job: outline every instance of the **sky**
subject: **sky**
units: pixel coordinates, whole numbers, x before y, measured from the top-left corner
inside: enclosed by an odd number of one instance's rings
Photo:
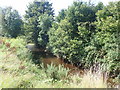
[[[12,6],[14,10],[15,9],[19,11],[18,12],[21,14],[19,15],[24,15],[25,13],[26,8],[27,10],[27,4],[28,6],[30,2],[35,1],[33,0],[0,0],[0,7]],[[76,1],[74,0],[47,0],[50,1],[52,4],[53,2],[53,7],[55,11],[55,15],[58,15],[58,12],[62,9],[67,9],[67,7],[71,5],[73,1]],[[114,1],[119,1],[117,0],[91,0],[91,2],[96,3],[100,2],[100,1],[104,3],[105,5],[109,3],[107,2]],[[87,1],[87,2],[90,0],[80,0],[83,1]]]

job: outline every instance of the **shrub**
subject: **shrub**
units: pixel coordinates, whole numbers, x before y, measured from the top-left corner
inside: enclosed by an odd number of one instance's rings
[[[53,79],[53,81],[58,80],[64,79],[67,78],[68,72],[70,70],[65,68],[61,65],[60,64],[57,68],[55,65],[51,64],[46,66],[48,67],[45,69],[44,69],[47,76],[49,78]]]
[[[14,39],[9,39],[5,41],[9,43],[10,43],[10,48],[15,49],[15,51],[17,55],[20,59],[21,60],[29,59],[29,61],[32,57],[32,54],[30,52],[26,47],[26,43],[25,39],[23,39],[19,37],[15,39],[13,38]]]

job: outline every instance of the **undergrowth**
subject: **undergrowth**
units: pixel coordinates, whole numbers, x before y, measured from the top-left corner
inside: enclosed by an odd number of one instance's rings
[[[57,67],[53,65],[48,65],[47,68],[43,68],[45,67],[41,64],[42,65],[37,65],[32,62],[32,56],[31,52],[28,51],[26,47],[25,49],[26,44],[24,40],[19,38],[15,39],[13,39],[1,38],[0,41],[0,89],[5,88],[104,88],[109,87],[106,80],[103,80],[102,73],[93,73],[90,71],[89,71],[82,77],[81,77],[78,75],[71,75],[73,76],[68,75],[68,73],[69,69],[64,68],[63,66],[59,66]]]

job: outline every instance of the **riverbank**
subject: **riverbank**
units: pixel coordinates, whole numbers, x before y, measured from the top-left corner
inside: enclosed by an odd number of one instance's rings
[[[98,72],[94,73],[93,73],[90,71],[89,71],[82,77],[81,77],[77,74],[68,76],[69,69],[63,68],[63,66],[58,65],[58,67],[56,67],[53,65],[47,65],[47,68],[44,68],[43,65],[36,65],[31,59],[31,53],[25,48],[25,44],[24,40],[19,38],[19,39],[4,39],[0,40],[5,42],[0,44],[0,76],[1,74],[0,81],[0,89],[3,88],[104,88],[111,87],[107,82],[105,78],[103,81],[103,77],[102,74],[100,70]]]

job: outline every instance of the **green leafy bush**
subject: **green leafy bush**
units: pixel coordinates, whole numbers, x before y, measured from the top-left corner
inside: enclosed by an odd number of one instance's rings
[[[84,51],[83,46],[82,40],[74,39],[73,40],[71,35],[72,27],[70,23],[69,24],[68,20],[64,19],[66,20],[61,20],[61,21],[58,25],[56,24],[53,25],[53,29],[52,27],[51,30],[49,32],[49,39],[48,48],[50,48],[53,53],[57,56],[63,58],[64,58],[73,62],[75,62],[79,61],[82,57]],[[58,27],[56,30],[57,25]]]
[[[47,65],[47,67],[48,68],[44,69],[46,74],[49,79],[50,77],[53,81],[57,80],[55,81],[59,80],[57,81],[67,78],[68,72],[70,70],[65,68],[61,65],[60,65],[56,67],[55,65],[51,64],[52,65]]]

